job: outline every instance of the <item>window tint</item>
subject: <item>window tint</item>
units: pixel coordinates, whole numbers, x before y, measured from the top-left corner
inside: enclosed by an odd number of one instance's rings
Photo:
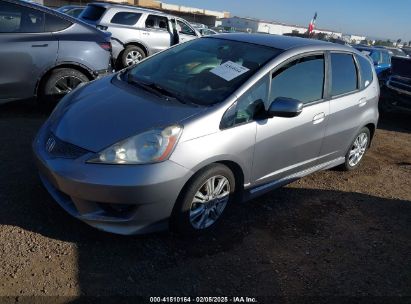
[[[361,88],[364,88],[371,84],[373,78],[373,74],[371,64],[371,62],[367,59],[361,56],[356,56],[357,60],[358,61],[361,74]]]
[[[391,58],[388,52],[382,52],[382,63],[385,64],[391,64]]]
[[[167,18],[163,16],[153,15],[149,15],[146,20],[146,28],[152,28],[164,30],[168,30],[168,20]]]
[[[331,95],[334,96],[346,93],[351,92],[357,89],[357,73],[356,69],[352,55],[348,54],[344,54],[332,53],[331,56],[332,81],[331,90]]]
[[[44,31],[44,13],[27,7],[1,1],[0,4],[0,33],[36,33]]]
[[[87,5],[87,6],[83,12],[80,17],[84,19],[92,21],[96,21],[100,19],[106,10],[105,8],[97,5]]]
[[[189,35],[195,35],[195,32],[185,23],[179,20],[177,20],[177,29],[179,33]]]
[[[55,32],[63,30],[67,28],[72,25],[72,23],[59,17],[50,14],[46,14],[45,25],[45,31],[48,32]]]
[[[264,104],[267,103],[268,83],[268,76],[266,76],[256,84],[240,97],[232,107],[227,111],[222,120],[220,127],[223,128],[228,128],[240,124],[248,122],[253,120],[256,114],[260,111],[264,109]]]
[[[270,102],[274,101],[277,97],[286,97],[296,99],[306,103],[322,99],[323,98],[324,76],[324,55],[316,55],[301,58],[291,62],[280,68],[280,69],[273,73],[273,77],[271,85],[271,95],[269,101]],[[269,106],[267,103],[266,108]]]
[[[124,12],[119,12],[115,14],[111,20],[111,23],[127,25],[135,25],[141,16],[141,14],[140,13]]]

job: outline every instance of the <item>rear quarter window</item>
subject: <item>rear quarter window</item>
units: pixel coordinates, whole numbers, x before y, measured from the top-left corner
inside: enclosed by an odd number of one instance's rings
[[[63,30],[71,26],[73,24],[69,21],[65,20],[61,18],[50,14],[46,14],[45,23],[45,31],[48,32],[55,32]]]
[[[371,63],[369,60],[361,56],[356,55],[357,61],[359,64],[359,68],[361,75],[361,82],[360,86],[361,88],[365,88],[370,85],[373,79],[373,73]]]
[[[81,18],[92,21],[96,21],[100,19],[106,10],[105,8],[100,6],[94,5],[88,5],[85,9],[81,15]]]
[[[110,22],[115,24],[130,25],[135,25],[138,21],[140,19],[141,15],[140,13],[124,12],[117,12],[112,18]]]
[[[351,92],[357,90],[358,84],[357,76],[357,72],[353,57],[351,54],[339,53],[331,53],[332,84],[331,85],[331,95],[333,96],[340,95]]]

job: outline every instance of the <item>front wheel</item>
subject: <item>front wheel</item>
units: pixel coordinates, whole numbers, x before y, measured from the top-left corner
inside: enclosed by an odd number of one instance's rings
[[[356,169],[360,164],[369,146],[370,142],[370,132],[368,128],[364,127],[360,131],[352,143],[349,150],[346,154],[345,158],[345,162],[342,166],[343,169],[347,171]]]
[[[231,170],[223,164],[214,164],[197,173],[185,188],[182,193],[180,198],[177,202],[172,215],[172,227],[178,231],[185,234],[191,234],[200,233],[212,229],[222,218],[227,207],[234,196],[235,186],[235,179]]]

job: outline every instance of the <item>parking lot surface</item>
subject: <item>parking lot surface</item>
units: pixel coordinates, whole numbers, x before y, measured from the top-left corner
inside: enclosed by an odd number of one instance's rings
[[[408,117],[393,116],[382,118],[372,146],[359,170],[350,173],[331,170],[320,172],[250,202],[233,206],[223,224],[210,234],[191,239],[187,239],[168,233],[143,236],[126,237],[108,234],[91,228],[68,215],[55,203],[40,183],[32,157],[31,142],[36,132],[48,114],[39,110],[31,101],[0,105],[0,296],[47,295],[131,295],[160,296],[206,295],[279,296],[285,299],[300,296],[411,296],[411,125]]]

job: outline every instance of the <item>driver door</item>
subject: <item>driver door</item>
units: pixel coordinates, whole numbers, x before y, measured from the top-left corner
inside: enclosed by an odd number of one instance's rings
[[[268,102],[273,101],[278,97],[286,97],[296,99],[304,103],[303,111],[299,116],[291,118],[276,117],[257,121],[256,140],[252,173],[253,185],[259,185],[280,179],[307,169],[314,166],[320,162],[319,156],[328,120],[329,110],[329,102],[324,98],[325,70],[326,62],[323,53],[317,53],[303,56],[290,60],[272,72],[270,89]],[[270,104],[265,104],[266,110]]]

